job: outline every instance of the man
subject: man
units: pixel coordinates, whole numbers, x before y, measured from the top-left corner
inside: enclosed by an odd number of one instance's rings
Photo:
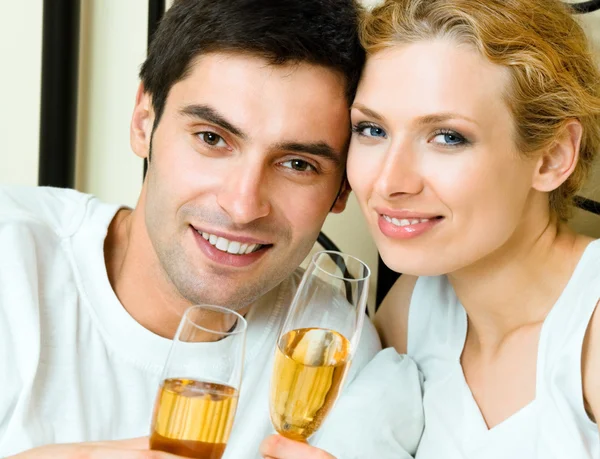
[[[222,304],[245,315],[249,323],[245,367],[236,421],[224,458],[257,458],[260,441],[272,432],[268,411],[268,390],[275,339],[299,278],[296,269],[311,248],[328,213],[343,211],[348,194],[344,179],[345,153],[349,138],[348,104],[354,93],[364,57],[356,35],[356,12],[351,0],[178,0],[166,14],[141,71],[141,82],[131,123],[131,146],[138,156],[148,159],[149,168],[136,209],[119,208],[73,191],[50,189],[4,188],[0,190],[0,383],[0,456],[22,453],[16,457],[139,457],[139,449],[147,448],[147,440],[100,443],[79,443],[133,438],[148,435],[152,407],[171,340],[185,308],[197,303]],[[352,371],[362,368],[380,346],[371,324],[365,328]],[[206,342],[206,352],[214,354],[219,349]]]
[[[0,457],[23,452],[23,457],[68,457],[88,448],[105,448],[95,444],[28,449],[48,444],[124,439],[147,435],[155,396],[170,343],[184,310],[194,303],[222,304],[245,315],[249,323],[245,369],[236,423],[225,458],[257,458],[259,442],[272,431],[268,414],[268,387],[276,335],[298,280],[297,267],[311,249],[327,213],[343,211],[348,193],[344,180],[345,153],[349,136],[348,104],[353,94],[364,57],[356,36],[356,12],[351,0],[180,0],[167,12],[141,71],[141,80],[131,124],[131,144],[135,153],[150,163],[136,209],[124,209],[72,191],[48,189],[4,188],[0,192],[0,383]],[[367,326],[353,370],[357,370],[376,353],[379,344],[371,327]],[[123,456],[130,442],[106,445],[106,451]]]

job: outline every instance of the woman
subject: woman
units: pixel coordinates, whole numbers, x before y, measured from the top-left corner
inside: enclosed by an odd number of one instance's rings
[[[414,358],[424,375],[425,428],[417,458],[600,458],[599,434],[596,419],[600,418],[600,313],[596,313],[600,295],[600,242],[574,232],[566,225],[572,198],[583,182],[600,145],[600,78],[582,31],[563,4],[555,0],[389,0],[365,19],[361,37],[370,56],[352,110],[353,135],[347,174],[386,265],[403,274],[384,302],[376,319],[384,343]],[[270,439],[283,453],[270,456],[291,459],[300,446]],[[301,457],[329,457],[320,452]]]

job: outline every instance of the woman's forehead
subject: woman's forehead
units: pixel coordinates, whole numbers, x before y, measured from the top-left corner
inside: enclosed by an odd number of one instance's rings
[[[455,112],[471,118],[489,115],[498,116],[493,112],[509,111],[505,101],[510,81],[510,71],[506,68],[492,63],[471,47],[461,46],[450,40],[434,40],[396,46],[385,49],[369,57],[355,102],[377,111],[390,112],[403,112],[407,115],[422,115],[432,112]]]

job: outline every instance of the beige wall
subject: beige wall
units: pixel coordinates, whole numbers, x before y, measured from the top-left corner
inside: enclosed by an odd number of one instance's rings
[[[0,14],[0,54],[2,61],[0,76],[0,183],[35,185],[37,183],[41,70],[42,14],[42,0],[19,0],[2,2],[2,10]]]
[[[106,200],[134,205],[141,185],[142,163],[131,151],[129,145],[129,120],[138,83],[137,74],[146,52],[147,0],[83,0],[82,19],[79,139],[79,167],[77,177],[77,188],[97,195]],[[42,0],[19,0],[3,3],[3,13],[0,17],[0,53],[3,57],[3,69],[14,69],[0,73],[0,98],[2,105],[0,112],[0,183],[35,184],[37,179],[37,164],[41,51]],[[351,198],[346,212],[328,217],[324,230],[342,249],[363,259],[372,267],[376,279],[377,257],[376,250],[368,234],[355,201]],[[600,13],[584,18],[586,27],[600,48]],[[587,232],[600,237],[600,218],[579,218],[576,225]],[[593,181],[588,186],[584,194],[600,201],[600,164],[597,165]],[[372,4],[380,0],[363,0]]]
[[[99,196],[106,201],[122,203],[133,206],[137,199],[142,181],[143,162],[131,152],[129,138],[129,123],[138,84],[137,74],[146,54],[148,1],[144,0],[82,0],[82,16],[80,82],[80,120],[78,132],[78,163],[77,188]]]

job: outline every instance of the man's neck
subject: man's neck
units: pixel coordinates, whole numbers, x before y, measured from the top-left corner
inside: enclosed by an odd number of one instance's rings
[[[181,295],[164,271],[146,229],[144,214],[144,191],[135,210],[121,209],[110,224],[104,246],[105,263],[110,283],[117,297],[125,309],[137,322],[150,331],[165,338],[172,339],[186,309],[193,305]],[[208,317],[203,325],[209,329],[212,325]],[[207,335],[205,341],[213,341],[216,337]],[[244,316],[249,307],[238,312]]]
[[[182,298],[174,294],[172,286],[168,285],[163,274],[159,272],[160,266],[145,229],[138,210],[120,210],[110,224],[104,247],[105,260],[109,281],[116,295],[123,306],[134,319],[148,330],[160,336],[171,339],[174,335],[181,317],[189,304]]]

